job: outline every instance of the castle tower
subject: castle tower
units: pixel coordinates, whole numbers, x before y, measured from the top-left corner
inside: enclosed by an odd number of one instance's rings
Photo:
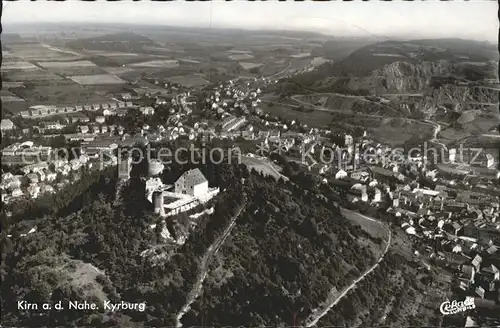
[[[124,159],[118,159],[118,178],[121,180],[129,180],[130,178],[130,174],[132,167],[132,160],[131,158],[128,158]]]
[[[164,196],[163,198],[163,193],[159,191],[157,191],[153,193],[153,198],[154,210],[155,214],[158,214],[163,215],[164,213],[163,202]]]

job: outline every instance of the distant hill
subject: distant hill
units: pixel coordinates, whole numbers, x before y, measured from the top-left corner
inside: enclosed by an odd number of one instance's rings
[[[493,46],[489,44],[470,40],[452,39],[437,39],[435,40],[390,41],[386,41],[367,45],[353,52],[348,57],[334,65],[332,73],[335,74],[363,76],[369,74],[374,70],[397,61],[402,61],[416,64],[425,61],[447,61],[452,63],[469,62],[473,63],[480,62],[486,62],[492,60],[498,60],[498,50]]]
[[[465,109],[469,104],[498,102],[498,93],[490,88],[486,87],[486,80],[498,80],[498,51],[489,43],[457,39],[437,39],[435,40],[385,41],[367,45],[353,52],[341,61],[324,64],[315,70],[285,79],[278,88],[278,92],[285,95],[301,94],[316,92],[327,92],[361,96],[377,96],[392,95],[387,106],[403,110],[402,114],[412,116],[421,113],[434,113],[439,106],[458,111]],[[404,95],[416,95],[414,99],[400,99]]]
[[[147,52],[144,47],[148,47],[159,46],[156,42],[149,38],[141,35],[129,32],[123,32],[119,33],[116,33],[81,39],[73,40],[66,45],[77,50],[98,50],[107,51],[130,52]]]

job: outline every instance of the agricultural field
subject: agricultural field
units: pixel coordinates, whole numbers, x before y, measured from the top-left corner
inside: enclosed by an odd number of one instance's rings
[[[107,73],[117,75],[123,74],[134,71],[135,70],[129,67],[103,67],[101,68],[107,72]]]
[[[195,74],[190,74],[192,75],[178,76],[174,76],[166,78],[170,81],[170,82],[179,84],[186,87],[195,87],[202,86],[208,84],[208,81],[204,79],[201,75]]]
[[[94,62],[83,60],[85,61],[54,61],[42,62],[38,63],[43,67],[48,69],[53,68],[84,67],[95,67],[97,66]]]
[[[25,61],[15,61],[11,60],[7,61],[3,60],[1,67],[2,71],[9,70],[39,70],[40,68],[33,64],[29,62]]]
[[[3,89],[0,91],[0,95],[2,103],[4,104],[7,102],[24,102],[25,100],[16,96],[16,95],[10,92],[5,89]]]
[[[242,62],[239,62],[240,65],[246,70],[248,70],[254,68],[263,66],[263,64],[261,63]]]
[[[253,52],[250,50],[243,50],[231,49],[233,50],[228,50],[227,52],[235,54],[248,54]]]
[[[80,103],[107,101],[108,99],[102,96],[99,96],[93,89],[83,87],[75,83],[70,84],[48,85],[42,85],[32,86],[25,88],[12,89],[11,92],[17,96],[26,99],[30,105],[56,105],[54,104],[63,105],[72,105]]]
[[[55,74],[48,71],[43,70],[39,70],[25,71],[11,71],[3,72],[2,77],[5,81],[14,82],[28,82],[32,84],[41,83],[46,83],[49,81],[61,81],[65,79]]]
[[[241,54],[229,55],[228,58],[235,61],[239,61],[252,59],[255,57],[251,55],[244,53],[246,54]]]
[[[127,82],[114,75],[110,74],[103,74],[101,75],[93,75],[75,76],[71,76],[70,78],[77,83],[83,85],[94,85],[115,84],[123,84]]]
[[[299,108],[294,107],[287,105],[277,104],[261,103],[260,107],[265,113],[269,113],[271,115],[281,117],[285,119],[299,121],[302,123],[312,127],[324,128],[328,128],[333,118],[333,113],[326,112],[320,111],[314,111],[314,115],[311,115],[311,112],[306,110],[300,111]]]
[[[187,58],[183,58],[179,59],[179,62],[183,63],[194,64],[200,64],[201,62],[201,61],[193,59]]]
[[[295,58],[303,58],[308,57],[312,54],[310,53],[298,53],[300,54],[296,54],[290,55],[290,57]]]
[[[375,140],[382,143],[386,143],[394,147],[404,145],[405,142],[411,139],[425,139],[432,134],[433,129],[430,125],[408,121],[404,119],[394,118],[386,118],[380,122],[378,127],[367,127],[366,129],[371,137]],[[380,129],[380,125],[386,127],[385,129]],[[365,126],[359,125],[363,127]]]
[[[16,88],[23,87],[24,86],[24,82],[14,82],[2,81],[2,88],[5,89]]]
[[[41,44],[13,44],[8,47],[12,54],[17,57],[21,58],[25,60],[44,61],[67,60],[71,60],[80,59],[81,57],[74,54],[66,52],[58,51],[53,48],[45,46]]]
[[[56,74],[66,77],[70,78],[71,76],[104,75],[108,74],[108,72],[101,68],[97,66],[78,66],[74,67],[69,67],[51,68],[48,70]]]
[[[168,60],[155,60],[149,61],[130,64],[129,66],[134,67],[158,68],[174,68],[179,66],[179,61],[175,60],[170,60],[166,59]]]

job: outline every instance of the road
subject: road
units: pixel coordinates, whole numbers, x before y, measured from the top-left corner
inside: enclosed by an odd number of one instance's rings
[[[342,209],[342,211],[357,215],[362,218],[370,221],[375,222],[380,225],[386,229],[388,233],[388,237],[386,246],[381,256],[375,264],[363,273],[360,277],[355,280],[347,287],[342,291],[342,293],[328,304],[322,307],[315,310],[305,321],[305,327],[312,327],[316,325],[320,319],[324,316],[337,304],[353,289],[356,288],[357,284],[377,268],[380,263],[381,263],[390,247],[392,240],[392,233],[389,227],[383,223],[375,219],[366,216],[356,212],[351,211],[346,209]]]
[[[198,298],[201,292],[203,287],[203,283],[208,273],[210,263],[212,259],[217,253],[220,248],[224,243],[227,238],[234,227],[236,223],[237,218],[242,212],[245,208],[244,204],[231,219],[230,222],[223,232],[208,248],[200,263],[200,271],[196,281],[187,297],[186,303],[179,312],[176,317],[176,327],[178,328],[182,327],[181,319],[190,309],[191,304]]]
[[[429,142],[437,144],[444,148],[447,152],[448,151],[447,146],[444,144],[438,141],[437,142],[437,137],[441,130],[441,125],[433,121],[427,120],[423,121],[426,122],[434,126],[433,136],[432,139],[429,140]]]
[[[500,134],[482,134],[483,137],[498,138],[500,138]]]
[[[265,78],[270,79],[275,79],[280,75],[284,73],[291,68],[291,61],[289,61],[287,65],[287,67],[280,71],[274,74],[267,77]]]

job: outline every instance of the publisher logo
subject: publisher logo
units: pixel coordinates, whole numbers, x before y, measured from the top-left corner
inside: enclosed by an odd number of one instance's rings
[[[451,302],[449,301],[443,302],[440,307],[440,310],[443,315],[447,315],[454,314],[461,312],[464,312],[471,309],[475,309],[475,307],[474,298],[470,297],[468,297],[463,301],[457,301],[455,300]]]

